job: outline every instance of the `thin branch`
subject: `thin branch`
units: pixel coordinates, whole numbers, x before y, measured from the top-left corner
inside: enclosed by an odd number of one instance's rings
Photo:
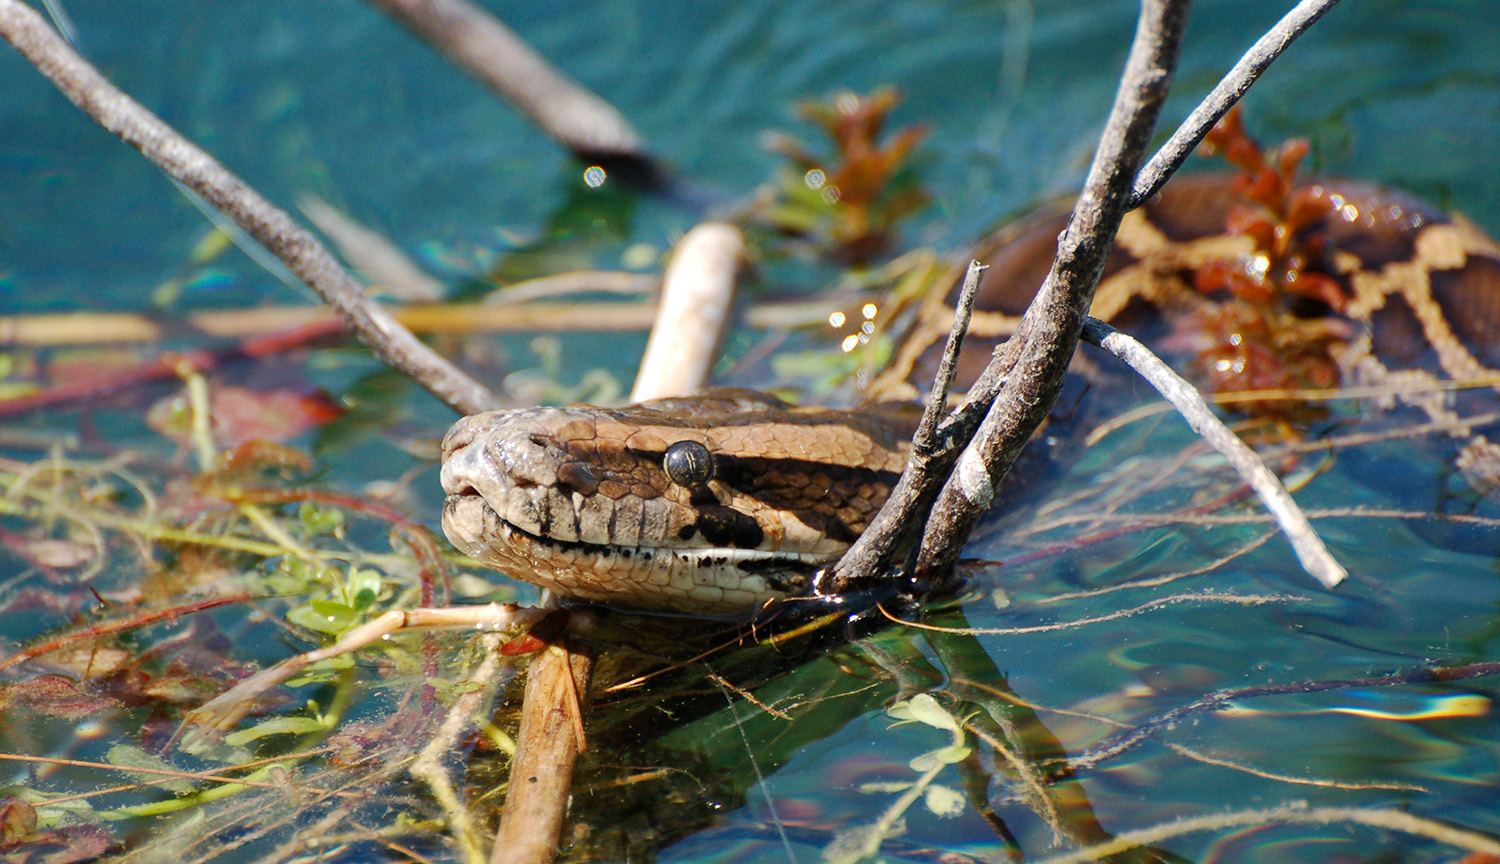
[[[1055,402],[1114,237],[1127,206],[1133,177],[1167,95],[1189,4],[1186,0],[1144,0],[1134,41],[1117,96],[1087,180],[1068,227],[1060,239],[1058,257],[1017,330],[986,369],[955,418],[961,423],[983,410],[988,414],[936,499],[923,538],[916,571],[924,580],[946,577],[975,523],[987,510],[998,485]],[[997,394],[992,405],[986,403],[990,386]]]
[[[366,295],[314,237],[198,147],[112,85],[58,36],[33,9],[16,0],[0,0],[0,33],[87,115],[223,212],[282,261],[336,311],[383,362],[413,378],[459,413],[474,413],[494,406],[492,393],[426,346]]]
[[[1282,483],[1254,452],[1217,418],[1199,392],[1140,342],[1091,316],[1084,324],[1081,338],[1121,359],[1145,379],[1182,414],[1193,430],[1218,451],[1260,498],[1290,542],[1304,568],[1326,588],[1332,588],[1347,578],[1347,572],[1332,556]]]
[[[936,434],[940,419],[946,411],[948,397],[956,374],[958,358],[971,318],[978,286],[988,266],[972,260],[967,267],[959,298],[954,310],[954,317],[935,378],[934,385],[924,408],[924,412],[913,438],[913,452],[919,454],[930,454],[937,445]]]
[[[1134,209],[1156,194],[1200,143],[1205,135],[1244,94],[1274,60],[1297,38],[1340,0],[1303,0],[1255,43],[1179,127],[1136,177],[1128,209]]]
[[[454,63],[530,117],[547,135],[584,159],[626,159],[649,163],[639,137],[620,113],[602,99],[556,69],[491,14],[465,0],[367,0],[433,46]]]

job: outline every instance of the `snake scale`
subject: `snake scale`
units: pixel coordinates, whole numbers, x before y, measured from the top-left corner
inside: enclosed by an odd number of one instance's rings
[[[920,306],[890,369],[873,382],[871,407],[855,411],[795,407],[750,391],[723,391],[700,398],[662,400],[616,409],[575,406],[492,412],[462,418],[443,444],[444,529],[457,548],[472,558],[567,597],[630,608],[701,614],[736,613],[806,591],[816,570],[840,557],[882,505],[904,465],[914,413],[895,404],[918,395],[922,375],[952,320],[951,297],[935,295]],[[1146,205],[1127,215],[1091,310],[1098,318],[1157,330],[1157,342],[1189,347],[1202,387],[1219,390],[1376,385],[1391,393],[1384,401],[1416,407],[1460,444],[1455,466],[1482,493],[1500,485],[1500,449],[1460,415],[1442,382],[1481,379],[1500,368],[1500,246],[1460,215],[1444,213],[1405,195],[1358,182],[1295,183],[1286,163],[1262,159],[1258,179],[1284,188],[1255,190],[1256,175],[1179,177]],[[989,265],[970,333],[993,340],[1007,335],[1045,274],[1066,215],[1055,208],[1018,221],[984,241],[973,256]],[[978,369],[990,352],[966,349],[966,362]],[[1257,294],[1269,279],[1278,286],[1269,301]]]

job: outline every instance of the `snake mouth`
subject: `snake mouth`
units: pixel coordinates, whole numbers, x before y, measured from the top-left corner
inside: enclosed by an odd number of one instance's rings
[[[829,555],[769,550],[708,547],[631,546],[595,543],[544,536],[505,520],[487,498],[471,489],[459,488],[444,499],[443,530],[458,549],[477,561],[501,569],[512,577],[582,600],[641,608],[681,609],[680,597],[693,596],[698,610],[705,614],[739,613],[771,598],[804,593],[816,570],[830,561]],[[650,586],[664,602],[643,606],[641,588]]]
[[[703,566],[733,564],[752,572],[775,568],[810,567],[828,563],[830,555],[751,549],[714,547],[630,546],[567,540],[537,534],[505,519],[481,494],[471,488],[447,495],[444,502],[443,527],[457,546],[478,545],[474,552],[465,549],[465,553],[477,560],[484,560],[497,539],[574,554],[588,554],[600,558],[615,556],[649,561],[658,556],[676,556],[683,559],[698,558]],[[463,509],[477,509],[484,531],[472,532],[464,530],[476,521],[472,513],[460,515]],[[501,536],[490,536],[493,531]],[[455,538],[455,528],[460,536]]]

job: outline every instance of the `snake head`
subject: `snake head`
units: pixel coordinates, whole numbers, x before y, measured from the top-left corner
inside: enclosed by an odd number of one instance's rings
[[[681,399],[617,409],[574,406],[490,412],[461,419],[443,442],[444,532],[458,549],[478,561],[564,596],[621,607],[700,614],[732,614],[752,610],[774,599],[804,592],[815,570],[839,557],[883,504],[905,463],[904,433],[867,416],[820,409],[798,409],[773,401],[708,399],[700,403]]]

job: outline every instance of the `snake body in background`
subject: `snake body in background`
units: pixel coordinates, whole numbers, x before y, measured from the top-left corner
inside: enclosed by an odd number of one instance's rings
[[[459,551],[563,596],[631,608],[705,614],[742,612],[807,589],[816,570],[840,557],[883,504],[904,465],[915,413],[887,402],[852,412],[797,407],[747,391],[725,391],[701,398],[669,399],[616,409],[576,406],[490,412],[460,419],[443,442],[444,531]],[[1500,485],[1500,450],[1458,414],[1441,382],[1493,376],[1500,365],[1500,247],[1470,223],[1405,196],[1358,183],[1302,184],[1283,197],[1316,212],[1281,214],[1299,236],[1287,237],[1243,217],[1243,187],[1220,175],[1175,180],[1151,203],[1127,215],[1091,311],[1105,320],[1148,321],[1204,368],[1198,378],[1210,389],[1377,385],[1396,395],[1387,398],[1419,409],[1461,445],[1455,465],[1481,493]],[[996,233],[973,256],[989,264],[970,334],[994,339],[1008,334],[1048,269],[1066,214],[1043,212]],[[891,367],[870,389],[876,399],[909,399],[919,394],[922,369],[952,322],[948,297],[934,296],[920,306]],[[1265,312],[1253,294],[1268,269],[1297,284]],[[976,370],[988,359],[987,346],[964,353]]]

